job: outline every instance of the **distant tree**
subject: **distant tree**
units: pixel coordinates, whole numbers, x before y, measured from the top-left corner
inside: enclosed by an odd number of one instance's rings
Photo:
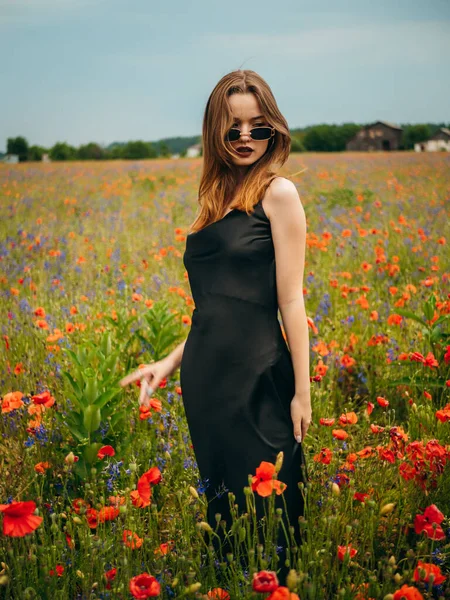
[[[85,145],[81,145],[77,151],[77,158],[81,160],[99,160],[104,158],[104,151],[101,146],[96,143],[92,142]]]
[[[304,152],[307,150],[306,149],[303,142],[301,134],[296,134],[298,135],[291,135],[291,152]]]
[[[156,157],[156,153],[154,149],[150,143],[139,140],[140,141],[128,141],[122,149],[122,157],[128,159],[135,159],[154,158]]]
[[[123,158],[123,146],[119,145],[114,145],[114,146],[104,150],[104,158],[107,159],[119,159]]]
[[[346,144],[356,133],[361,127],[350,122],[342,125],[335,125],[323,124],[310,127],[305,135],[303,143],[308,151],[324,151],[328,152],[343,151],[346,149]]]
[[[159,150],[159,153],[160,157],[165,158],[169,158],[171,155],[171,153],[167,143],[163,142],[161,142]]]
[[[29,149],[27,140],[23,136],[19,136],[15,138],[7,138],[7,154],[16,154],[19,158],[19,162],[23,162],[27,160],[28,156],[28,149]]]
[[[60,161],[73,160],[77,158],[77,149],[70,145],[65,142],[58,142],[51,148],[49,153],[51,160],[56,161]]]
[[[407,150],[414,148],[415,143],[419,143],[428,140],[432,134],[430,126],[427,124],[416,124],[414,125],[407,125],[403,127],[402,137],[401,148]]]
[[[28,160],[31,161],[42,161],[42,158],[43,154],[47,153],[49,151],[47,149],[38,145],[34,145],[29,148],[28,153]]]

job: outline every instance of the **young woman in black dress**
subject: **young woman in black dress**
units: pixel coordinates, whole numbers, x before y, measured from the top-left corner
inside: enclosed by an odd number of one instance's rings
[[[121,381],[122,386],[141,379],[139,403],[145,405],[163,378],[170,376],[180,367],[180,382],[187,421],[201,479],[210,481],[206,490],[209,523],[215,529],[217,512],[231,526],[228,491],[233,492],[241,514],[246,508],[244,488],[262,461],[275,463],[278,452],[283,451],[283,464],[277,478],[288,486],[283,493],[297,544],[301,542],[298,520],[303,513],[303,496],[298,484],[309,481],[302,444],[311,421],[308,327],[303,296],[303,276],[305,260],[306,218],[296,187],[290,180],[276,176],[273,165],[284,165],[289,156],[290,140],[288,125],[278,108],[270,86],[252,70],[237,70],[226,75],[218,82],[207,102],[203,123],[203,168],[199,191],[199,211],[187,237],[183,258],[195,304],[189,335],[167,357],[134,372]],[[257,517],[264,516],[262,500],[255,491]],[[281,552],[281,576],[286,574],[284,548]],[[289,348],[284,339],[278,317],[279,308]],[[276,495],[275,506],[283,508],[282,495]],[[280,536],[280,545],[285,547],[286,541]]]

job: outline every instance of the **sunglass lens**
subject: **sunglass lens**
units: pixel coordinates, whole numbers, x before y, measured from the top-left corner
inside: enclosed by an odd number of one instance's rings
[[[233,128],[228,131],[228,140],[231,141],[237,141],[240,137],[240,131],[237,129],[236,129]]]
[[[271,136],[271,128],[267,127],[256,127],[258,128],[254,128],[251,132],[251,135],[254,140],[265,140],[270,138]]]

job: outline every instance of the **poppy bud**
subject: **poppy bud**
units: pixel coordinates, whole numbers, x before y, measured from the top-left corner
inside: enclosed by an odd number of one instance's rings
[[[393,510],[395,506],[395,503],[388,503],[381,508],[380,512],[380,516],[391,513]]]
[[[189,490],[191,495],[196,499],[199,499],[199,496],[197,491],[193,486],[189,486]]]
[[[283,463],[284,455],[283,451],[280,451],[277,456],[276,458],[275,467],[275,472],[278,473],[281,469]]]
[[[211,527],[208,522],[202,521],[197,524],[197,525],[199,528],[210,533],[213,531]]]
[[[334,495],[339,496],[340,494],[340,488],[337,483],[333,482],[331,487]]]

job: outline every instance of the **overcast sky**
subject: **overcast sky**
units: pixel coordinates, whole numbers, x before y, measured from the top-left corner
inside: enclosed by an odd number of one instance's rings
[[[60,140],[77,146],[92,140],[101,144],[136,139],[151,141],[170,136],[200,135],[203,112],[209,94],[221,76],[240,67],[254,70],[266,79],[291,129],[317,123],[370,122],[380,119],[397,123],[450,122],[450,81],[448,67],[450,52],[450,0],[441,0],[129,0],[0,0],[0,150],[6,150],[6,137],[25,136],[30,144],[49,146]]]

